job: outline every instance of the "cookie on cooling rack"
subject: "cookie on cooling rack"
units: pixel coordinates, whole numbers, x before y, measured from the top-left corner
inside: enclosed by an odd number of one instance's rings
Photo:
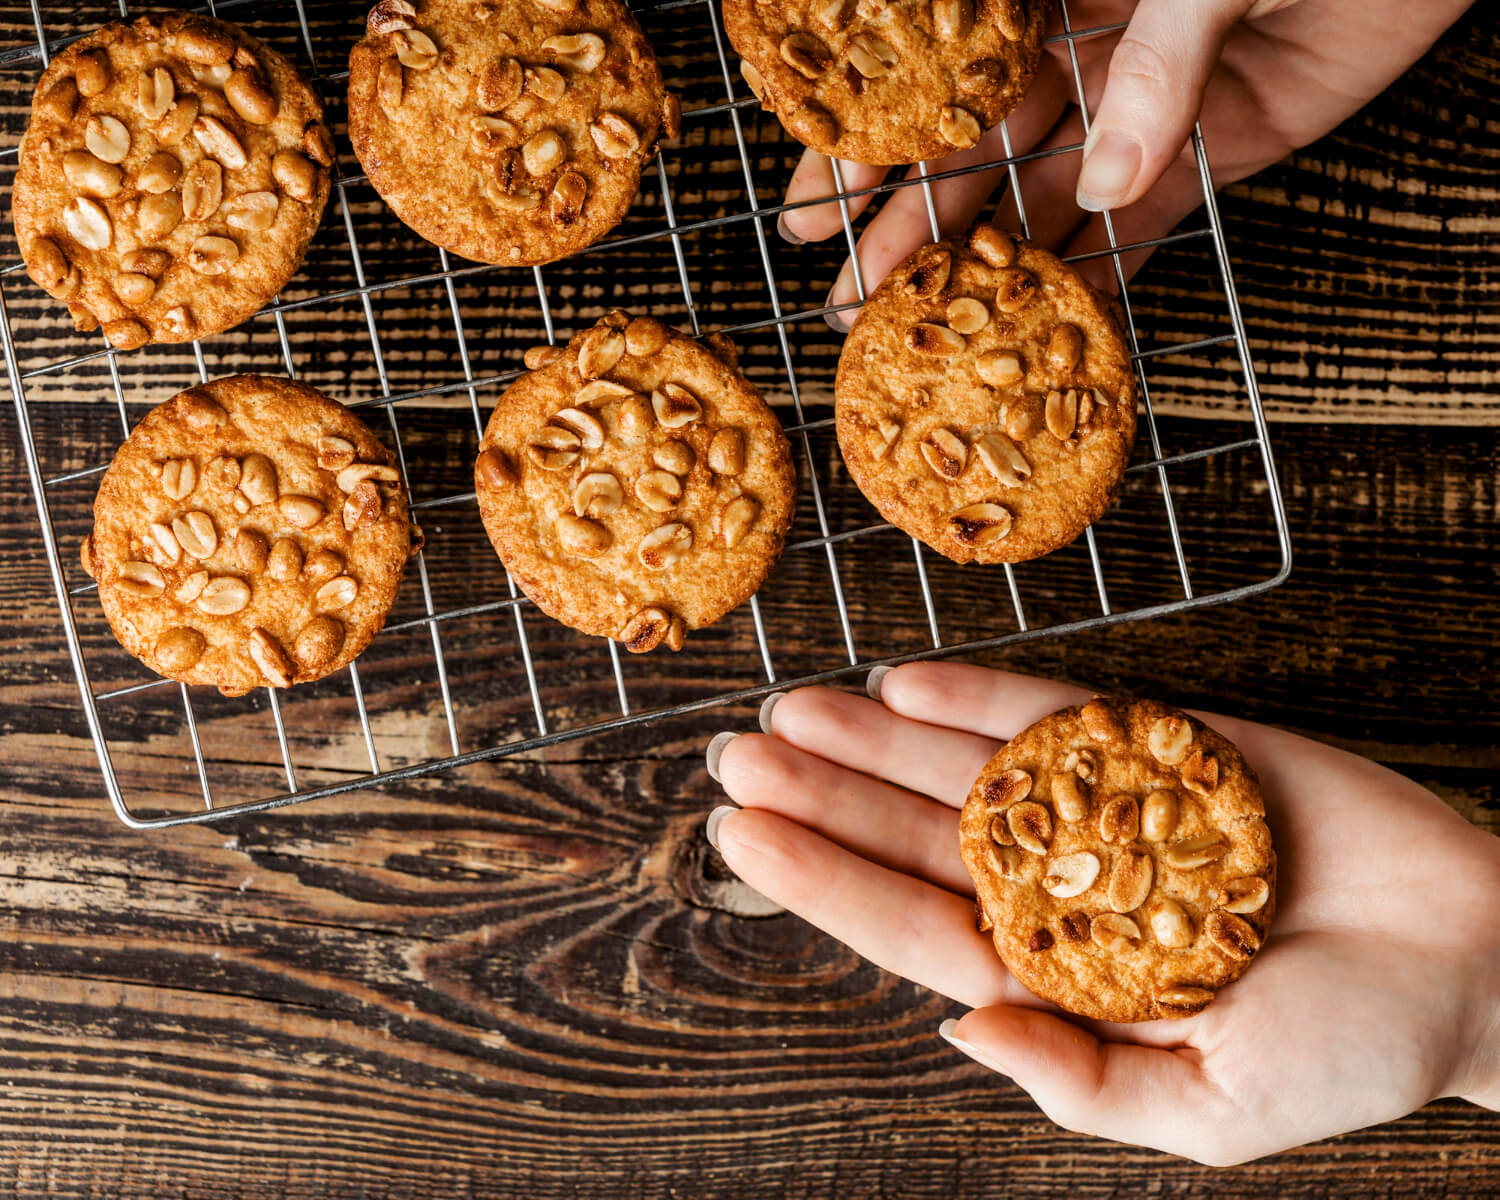
[[[496,406],[482,440],[474,475],[480,511],[491,542],[519,586],[545,613],[582,632],[620,640],[632,652],[681,647],[686,630],[706,626],[751,597],[780,555],[793,511],[795,480],[787,439],[759,393],[738,371],[728,339],[713,339],[711,350],[655,321],[614,311],[557,352],[527,358],[538,366],[507,389]]]
[[[981,921],[1009,970],[1033,993],[1083,1017],[1124,1022],[1193,1015],[1246,970],[1266,938],[1275,908],[1276,862],[1257,778],[1232,743],[1188,715],[1155,702],[1097,697],[1087,704],[1053,713],[1016,736],[985,766],[969,795],[960,819],[960,853],[975,884]]]
[[[925,246],[901,263],[868,298],[845,341],[836,377],[836,425],[840,449],[854,481],[885,519],[957,562],[1017,562],[1037,557],[1072,541],[1113,503],[1130,456],[1136,427],[1136,388],[1129,350],[1106,300],[1056,256],[985,224],[965,236]]]
[[[970,148],[1020,102],[1037,69],[1053,0],[797,0],[724,0],[725,30],[742,60],[741,71],[748,85],[794,137],[813,149],[844,160],[874,164],[907,164]]]
[[[642,168],[653,156],[658,138],[679,132],[680,108],[666,92],[652,50],[627,8],[616,0],[513,0],[499,5],[471,0],[382,0],[368,14],[367,34],[351,51],[348,93],[349,129],[354,149],[372,184],[401,220],[426,239],[467,258],[506,266],[550,262],[593,244],[620,222],[635,196]]]
[[[29,126],[22,140],[12,203],[16,235],[31,279],[67,305],[79,330],[101,327],[108,342],[121,349],[207,336],[241,323],[273,298],[297,269],[328,198],[332,145],[318,98],[285,57],[234,25],[197,14],[165,13],[109,24],[73,43],[54,58],[35,89]]]
[[[96,581],[105,615],[122,646],[159,674],[191,684],[212,684],[231,697],[261,686],[285,687],[323,677],[354,660],[380,630],[394,601],[411,544],[406,498],[390,454],[358,417],[314,389],[286,378],[241,375],[189,388],[147,413],[118,451],[101,482],[82,559]]]

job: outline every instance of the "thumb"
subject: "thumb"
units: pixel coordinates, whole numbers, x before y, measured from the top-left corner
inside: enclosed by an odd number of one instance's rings
[[[1126,1043],[1108,1042],[1052,1013],[1007,1005],[996,1005],[974,1010],[958,1021],[945,1021],[938,1031],[949,1043],[985,1067],[1012,1078],[1054,1122],[1066,1129],[1162,1150],[1218,1165],[1242,1161],[1247,1148],[1235,1144],[1234,1131],[1239,1125],[1223,1095],[1204,1077],[1196,1051],[1173,1051]]]
[[[1140,198],[1161,175],[1183,147],[1200,112],[1205,91],[1230,30],[1250,10],[1253,0],[1141,0],[1111,57],[1105,90],[1091,121],[1077,187],[1077,204],[1090,212],[1127,205]]]

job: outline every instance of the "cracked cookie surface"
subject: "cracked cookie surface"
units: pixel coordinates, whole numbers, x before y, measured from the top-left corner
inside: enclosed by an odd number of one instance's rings
[[[212,684],[231,697],[261,686],[285,687],[320,678],[352,662],[380,630],[393,603],[412,541],[405,495],[389,451],[352,412],[308,386],[283,378],[244,375],[215,380],[183,391],[149,412],[129,435],[103,477],[94,506],[95,524],[81,551],[85,568],[98,582],[102,608],[121,646],[159,674],[191,684]]]
[[[869,296],[844,343],[836,378],[836,425],[840,450],[856,484],[886,520],[957,562],[1018,562],[1037,557],[1072,542],[1113,503],[1130,457],[1136,429],[1136,383],[1128,346],[1104,298],[1056,256],[988,225],[978,225],[966,236],[925,246],[903,261]]]
[[[659,138],[679,133],[680,109],[666,92],[651,48],[628,10],[615,0],[382,0],[368,14],[366,36],[351,50],[348,101],[350,139],[371,183],[400,219],[424,238],[468,259],[500,265],[539,265],[565,256],[598,241],[623,219]]]
[[[74,42],[54,58],[35,88],[30,121],[21,145],[12,206],[17,238],[31,278],[68,307],[78,330],[98,328],[119,349],[208,336],[243,322],[271,300],[297,269],[325,208],[333,150],[320,103],[287,58],[236,26],[196,14],[165,13],[112,23]]]
[[[902,164],[937,158],[972,146],[1019,103],[1038,67],[1046,27],[1053,8],[1052,0],[724,0],[725,30],[742,60],[740,71],[753,92],[797,140],[818,151],[848,161],[875,164]]]
[[[634,652],[681,647],[686,631],[708,625],[750,598],[780,556],[793,510],[796,483],[786,436],[757,390],[738,372],[728,340],[709,336],[710,349],[656,321],[615,311],[565,345],[527,356],[532,369],[503,393],[487,425],[476,462],[475,485],[484,525],[497,552],[519,586],[546,614],[585,633],[617,639]]]
[[[1233,744],[1192,717],[1155,702],[1096,697],[1087,704],[1059,711],[1030,726],[999,751],[979,775],[960,814],[960,852],[976,887],[981,929],[991,929],[995,948],[1011,972],[1033,993],[1081,1016],[1120,1022],[1191,1016],[1248,968],[1267,936],[1275,908],[1276,861],[1257,778]]]

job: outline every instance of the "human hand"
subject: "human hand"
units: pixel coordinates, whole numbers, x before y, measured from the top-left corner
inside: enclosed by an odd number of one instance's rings
[[[1500,925],[1493,916],[1500,890],[1500,841],[1474,828],[1423,787],[1362,758],[1263,725],[1205,714],[1201,718],[1236,744],[1259,774],[1279,858],[1277,912],[1265,947],[1248,971],[1196,1017],[1123,1026],[1070,1018],[1015,983],[976,924],[972,883],[959,857],[958,813],[977,774],[1002,743],[1036,720],[1089,695],[1073,687],[964,665],[914,663],[878,679],[879,703],[818,687],[787,693],[770,705],[769,732],[713,740],[709,767],[741,809],[717,808],[708,827],[726,862],[746,883],[877,963],[973,1009],[943,1035],[976,1061],[1015,1080],[1055,1122],[1067,1128],[1225,1165],[1394,1118],[1445,1095],[1500,1109]]]
[[[1250,175],[1331,130],[1390,84],[1468,7],[1468,0],[1100,0],[1068,0],[1068,14],[1074,31],[1129,22],[1126,30],[1073,41],[1092,119],[1087,132],[1078,107],[1068,40],[1050,42],[1032,86],[1007,123],[1013,156],[1058,151],[1019,165],[1020,188],[1033,240],[1065,256],[1100,251],[1110,245],[1100,210],[1112,208],[1116,245],[1150,241],[1170,233],[1204,199],[1197,164],[1188,140],[1195,119],[1201,119],[1216,187]],[[868,293],[902,258],[931,237],[923,189],[910,187],[893,192],[860,238],[858,253],[864,289]],[[936,217],[944,235],[968,228],[1008,176],[1003,167],[933,183]],[[843,230],[839,208],[831,204],[786,211],[779,222],[783,235],[794,241],[823,240]],[[786,203],[799,203],[836,193],[828,157],[807,150],[787,187]],[[1006,157],[1001,127],[995,127],[974,148],[945,157],[935,168],[945,170]],[[845,192],[871,187],[882,180],[888,168],[845,163],[840,165]],[[1113,262],[1106,256],[1078,264],[1095,287],[1117,290]],[[854,271],[847,262],[828,297],[829,305],[858,303]],[[1012,196],[997,214],[1001,226],[1021,230]],[[1141,267],[1149,249],[1120,256],[1126,277]],[[855,313],[849,309],[828,318],[836,328],[846,331]],[[873,196],[848,201],[851,219],[869,205]],[[1082,168],[1078,154],[1061,152],[1083,143]]]

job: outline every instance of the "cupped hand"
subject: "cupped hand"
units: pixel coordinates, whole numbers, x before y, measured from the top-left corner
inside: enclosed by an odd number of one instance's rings
[[[1061,1126],[1221,1165],[1402,1116],[1436,1097],[1455,1095],[1500,1108],[1500,841],[1470,825],[1424,788],[1367,760],[1285,732],[1231,718],[1199,714],[1238,746],[1260,776],[1279,860],[1278,905],[1270,936],[1253,965],[1199,1016],[1125,1026],[1074,1019],[1028,993],[1005,971],[988,936],[976,930],[973,887],[958,854],[958,812],[977,773],[1004,741],[1046,714],[1088,697],[1073,687],[966,665],[917,663],[882,675],[878,702],[818,687],[780,695],[769,710],[769,733],[714,739],[709,764],[740,809],[716,809],[709,828],[726,862],[745,882],[873,961],[972,1009],[944,1036],[981,1064],[1011,1077]]]
[[[1470,0],[1078,0],[1068,0],[1069,25],[1076,32],[1129,21],[1126,30],[1074,39],[1078,72],[1092,117],[1087,130],[1078,106],[1068,39],[1050,41],[1033,85],[1005,125],[988,131],[977,146],[930,165],[937,171],[1005,158],[1004,132],[1009,132],[1011,156],[1057,151],[1019,165],[1020,188],[1031,238],[1063,255],[1087,254],[1110,246],[1101,210],[1112,208],[1116,245],[1146,242],[1166,235],[1204,200],[1189,134],[1200,117],[1216,186],[1248,176],[1335,128],[1404,72],[1468,6]],[[931,235],[923,190],[910,186],[892,193],[860,238],[858,255],[864,292]],[[934,182],[933,204],[942,234],[959,232],[973,222],[1008,176],[1004,167]],[[824,240],[844,229],[836,204],[789,210],[781,218],[782,233],[793,241]],[[794,174],[785,201],[796,204],[836,193],[829,158],[808,150]],[[845,192],[872,187],[884,178],[887,168],[845,163],[840,165]],[[1107,256],[1079,264],[1094,286],[1116,290],[1115,265]],[[847,262],[829,296],[829,305],[858,303],[855,273]],[[1012,195],[998,213],[1000,225],[1022,230]],[[1120,256],[1125,276],[1139,268],[1149,249]],[[850,199],[850,216],[857,216],[874,197]],[[829,320],[846,329],[855,314],[847,309]]]

